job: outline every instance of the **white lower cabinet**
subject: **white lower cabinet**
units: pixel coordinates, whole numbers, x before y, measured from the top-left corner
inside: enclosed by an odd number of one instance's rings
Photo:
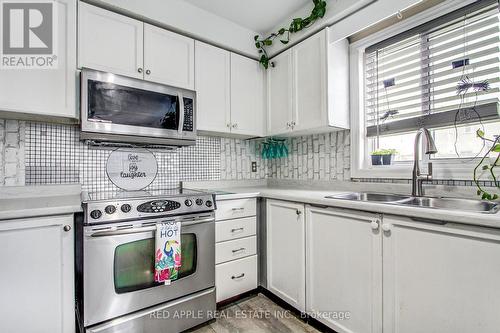
[[[0,308],[0,332],[61,333],[70,333],[75,331],[74,292],[74,246],[73,215],[68,215],[5,221],[0,221],[0,242],[2,250],[0,254],[0,293],[1,297]]]
[[[268,200],[266,205],[267,219],[266,223],[267,239],[266,243],[267,251],[267,288],[273,293],[291,305],[301,311],[305,311],[305,231],[304,204],[274,200]]]
[[[220,302],[257,288],[258,265],[257,252],[256,221],[256,198],[251,199],[225,200],[217,202],[216,221],[216,301]]]
[[[404,217],[385,216],[383,225],[384,235],[383,261],[384,311],[384,333],[416,333],[425,332],[448,333],[464,332],[487,333],[499,332],[500,324],[500,289],[497,284],[500,279],[500,230],[460,225],[451,223],[444,225],[428,223],[419,223]]]
[[[380,218],[377,214],[373,214],[329,208],[321,208],[306,206],[306,298],[307,312],[323,323],[338,332],[367,333],[382,333],[382,241],[379,228]]]

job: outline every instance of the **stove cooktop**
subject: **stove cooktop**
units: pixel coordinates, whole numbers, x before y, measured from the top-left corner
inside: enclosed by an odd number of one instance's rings
[[[98,224],[136,219],[142,219],[205,212],[210,212],[216,209],[214,193],[176,188],[177,189],[167,189],[143,191],[110,191],[82,193],[82,205],[85,215],[84,224]]]

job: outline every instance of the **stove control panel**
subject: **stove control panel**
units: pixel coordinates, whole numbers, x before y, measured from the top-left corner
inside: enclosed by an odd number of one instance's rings
[[[181,205],[179,202],[170,200],[154,200],[156,201],[151,201],[141,204],[137,207],[137,211],[139,212],[148,213],[152,213],[165,212],[175,210],[181,207]]]
[[[157,197],[113,200],[93,201],[88,201],[83,203],[83,207],[85,212],[85,224],[98,224],[149,217],[168,215],[175,215],[193,213],[216,210],[214,198],[213,194],[204,194],[196,195],[191,195],[172,197]]]

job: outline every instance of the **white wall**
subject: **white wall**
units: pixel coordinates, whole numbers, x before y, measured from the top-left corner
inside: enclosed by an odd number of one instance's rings
[[[325,17],[317,22],[311,27],[303,31],[291,35],[290,43],[285,46],[277,40],[269,50],[270,57],[274,55],[304,39],[327,26],[332,26],[331,35],[331,41],[335,41],[347,37],[384,19],[393,15],[399,11],[405,9],[422,1],[423,0],[327,0],[327,11]],[[278,24],[270,33],[277,30],[282,27],[288,27],[293,17],[305,17],[309,15],[313,7],[312,3],[297,11],[287,19]]]
[[[255,47],[253,38],[257,33],[211,13],[182,0],[85,0],[87,2],[135,17],[147,21],[152,22],[168,29],[191,37],[200,40],[255,58],[258,56],[257,51]]]

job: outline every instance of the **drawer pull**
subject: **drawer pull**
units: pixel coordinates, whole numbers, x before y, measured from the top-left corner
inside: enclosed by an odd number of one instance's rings
[[[242,248],[238,249],[232,250],[232,253],[236,253],[239,252],[247,250],[245,248]]]
[[[234,280],[235,279],[239,279],[244,277],[245,275],[246,274],[242,273],[241,274],[237,276],[233,276],[230,278]]]
[[[234,233],[239,231],[243,231],[245,229],[242,227],[239,228],[231,229],[231,232]]]
[[[238,211],[242,211],[245,209],[241,207],[242,208],[232,208],[232,211],[236,211],[234,212]]]

